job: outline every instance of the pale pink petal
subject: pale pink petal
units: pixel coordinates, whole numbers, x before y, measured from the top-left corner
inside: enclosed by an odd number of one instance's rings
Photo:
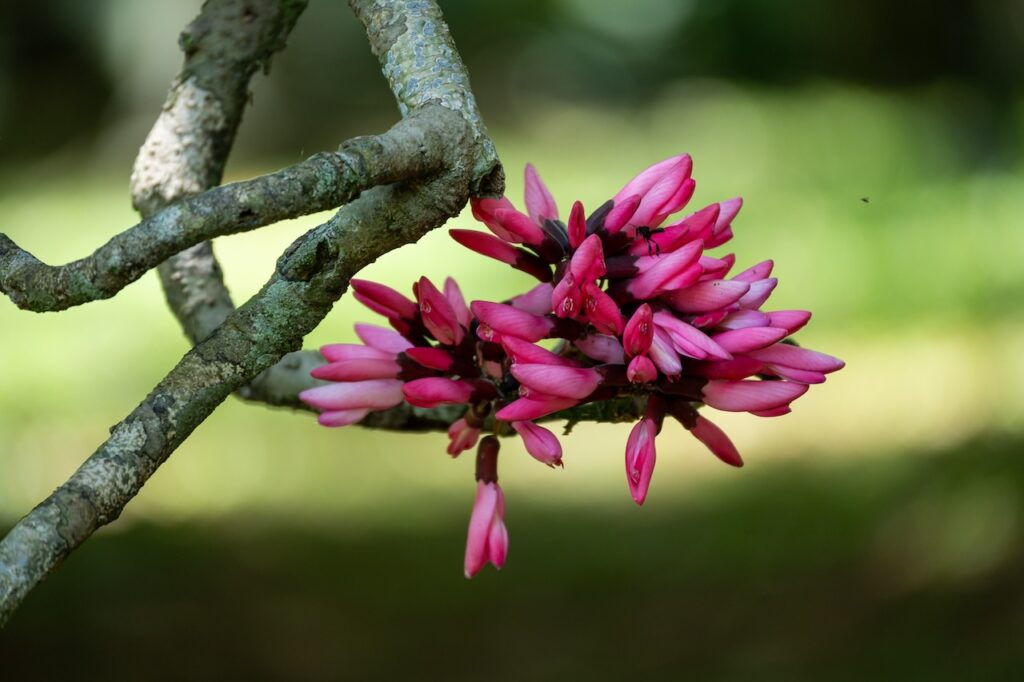
[[[770,326],[778,327],[786,329],[792,334],[799,330],[808,322],[811,317],[810,311],[796,310],[783,310],[766,313],[770,320]]]
[[[750,283],[729,280],[698,282],[687,288],[672,291],[660,297],[674,309],[684,313],[704,313],[720,309],[732,305],[742,298],[750,289]]]
[[[552,312],[551,302],[553,287],[549,282],[544,282],[534,287],[525,293],[510,299],[509,304],[515,308],[539,316]]]
[[[742,353],[763,348],[779,341],[789,334],[787,330],[773,327],[749,327],[722,332],[712,337],[714,341],[730,353]]]
[[[647,495],[656,460],[656,450],[655,446],[656,426],[652,420],[645,418],[639,421],[632,429],[627,442],[625,459],[627,480],[631,494],[635,502],[639,505],[643,504]]]
[[[389,353],[396,354],[411,348],[413,344],[400,334],[390,329],[367,324],[357,323],[355,327],[356,334],[366,345]]]
[[[348,360],[363,359],[395,360],[395,353],[364,345],[358,344],[329,344],[321,347],[320,352],[327,360],[332,362]]]
[[[314,368],[310,373],[312,377],[323,380],[350,382],[377,379],[397,378],[401,368],[395,359],[356,359],[354,360],[345,360],[331,363]]]
[[[551,193],[541,179],[532,164],[527,164],[525,170],[525,204],[530,217],[537,225],[548,219],[557,220],[559,216],[556,203]]]
[[[624,353],[622,345],[616,337],[599,334],[590,334],[582,338],[574,340],[573,344],[589,358],[605,363],[618,364],[624,363]]]
[[[298,395],[304,403],[323,411],[335,411],[357,409],[366,409],[380,410],[392,407],[403,401],[402,390],[403,382],[396,379],[379,379],[364,381],[334,383],[305,390]]]
[[[772,346],[749,353],[750,356],[767,363],[785,366],[800,369],[826,373],[835,372],[846,365],[843,361],[835,357],[805,348],[783,343],[779,343]]]
[[[728,381],[711,380],[702,389],[705,403],[719,410],[736,412],[767,410],[786,405],[806,392],[808,385],[783,381],[760,381],[756,380]]]

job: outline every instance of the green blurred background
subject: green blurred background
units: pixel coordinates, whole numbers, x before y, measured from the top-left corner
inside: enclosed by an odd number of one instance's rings
[[[736,471],[719,464],[678,427],[660,436],[657,474],[643,510],[631,503],[621,470],[627,426],[580,426],[564,440],[566,468],[551,472],[509,440],[501,465],[512,551],[505,570],[461,578],[462,547],[473,495],[472,458],[448,459],[443,436],[320,429],[309,416],[228,401],[174,455],[115,524],[99,533],[30,597],[0,639],[5,680],[55,677],[157,679],[525,678],[660,679],[1021,679],[1024,674],[1024,231],[1024,99],[1018,74],[1024,58],[1024,3],[1012,0],[916,3],[725,0],[500,0],[484,3],[442,2],[509,176],[508,194],[519,202],[524,162],[534,161],[565,210],[576,197],[594,208],[648,163],[685,150],[695,157],[696,207],[739,194],[746,200],[731,245],[742,267],[773,256],[781,282],[770,307],[814,310],[800,342],[844,358],[849,366],[804,397],[784,420],[721,415],[748,464]],[[79,258],[136,220],[126,190],[131,162],[181,61],[175,38],[199,2],[53,0],[0,5],[0,228],[45,261]],[[188,348],[151,273],[113,299],[53,315],[32,315],[0,299],[0,527],[8,527],[68,476]],[[228,170],[229,181],[268,172],[361,133],[384,131],[398,116],[358,26],[342,3],[313,0],[268,76],[260,76]],[[469,298],[504,298],[528,284],[525,277],[459,249],[440,230],[368,267],[363,275],[405,290],[418,275],[457,277]],[[217,241],[216,247],[237,302],[256,292],[285,246],[324,215]],[[307,344],[354,340],[351,324],[376,318],[346,297]]]

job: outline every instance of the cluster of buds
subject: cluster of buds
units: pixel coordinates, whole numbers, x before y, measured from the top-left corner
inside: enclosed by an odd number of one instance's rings
[[[531,165],[526,167],[525,215],[506,198],[472,200],[473,215],[491,232],[451,229],[452,238],[464,246],[535,277],[539,284],[506,302],[473,301],[468,307],[457,284],[449,278],[441,290],[424,277],[413,286],[414,301],[385,285],[353,279],[356,299],[387,318],[392,329],[357,324],[356,331],[363,344],[334,344],[321,348],[328,363],[314,370],[313,377],[333,382],[301,393],[302,400],[320,411],[319,422],[327,427],[355,424],[370,412],[406,403],[426,409],[446,404],[467,405],[463,415],[450,425],[448,453],[454,457],[479,443],[477,462],[478,489],[467,540],[465,572],[470,577],[489,561],[500,569],[507,553],[503,492],[497,482],[498,439],[480,432],[518,433],[531,456],[551,467],[562,466],[562,449],[556,435],[536,422],[585,403],[627,399],[643,403],[642,415],[627,438],[625,464],[629,492],[638,505],[646,499],[656,460],[655,440],[667,415],[674,418],[724,463],[741,467],[742,459],[727,435],[697,410],[702,406],[772,418],[790,412],[790,403],[844,364],[839,359],[798,346],[789,337],[807,323],[811,313],[800,310],[761,311],[777,283],[769,259],[731,276],[735,255],[710,256],[706,252],[731,240],[733,221],[743,204],[738,198],[713,204],[665,226],[665,222],[687,204],[695,189],[690,156],[679,155],[650,166],[589,215],[577,200],[563,223],[553,197]]]

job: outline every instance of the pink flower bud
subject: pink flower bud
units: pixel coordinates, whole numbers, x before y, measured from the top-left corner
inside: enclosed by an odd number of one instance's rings
[[[527,451],[534,458],[550,467],[562,466],[562,448],[556,435],[547,429],[528,421],[518,421],[511,424],[514,430],[521,436]]]
[[[676,311],[693,314],[710,312],[733,305],[743,297],[750,289],[750,283],[731,280],[700,281],[687,288],[670,291],[660,298],[666,302]]]
[[[573,205],[568,222],[567,229],[570,248],[577,249],[583,242],[586,238],[586,218],[583,205],[580,201],[576,201]]]
[[[577,367],[578,363],[568,358],[556,354],[546,349],[528,342],[510,336],[502,338],[501,342],[506,352],[514,363],[550,364],[573,367]]]
[[[715,248],[725,243],[731,239],[733,235],[731,228],[731,223],[742,207],[742,198],[737,197],[719,203],[720,211],[711,235],[705,240],[708,249]]]
[[[464,571],[467,578],[472,578],[488,561],[498,569],[504,565],[508,548],[508,535],[504,522],[504,497],[503,492],[497,482],[487,482],[480,480],[477,484],[477,491],[469,526],[465,555]]]
[[[512,208],[502,208],[494,211],[494,218],[503,229],[512,236],[512,241],[532,245],[538,245],[544,241],[544,231],[528,216]]]
[[[508,305],[483,301],[473,301],[471,305],[472,312],[483,325],[503,336],[511,336],[528,341],[537,341],[546,337],[554,325],[549,319],[520,310]]]
[[[655,327],[651,346],[647,354],[659,370],[671,379],[677,377],[682,372],[682,365],[678,354],[673,347],[669,335],[659,328]]]
[[[602,290],[592,282],[587,282],[583,288],[584,301],[583,307],[586,318],[599,332],[617,336],[621,334],[624,326],[622,315],[617,304]]]
[[[403,382],[396,379],[378,379],[373,380],[337,383],[315,387],[301,392],[298,397],[307,404],[322,411],[332,411],[362,409],[381,410],[390,408],[402,402],[402,392]]]
[[[777,278],[770,278],[751,282],[748,292],[737,301],[736,305],[741,308],[752,309],[757,309],[768,299],[778,282]]]
[[[654,330],[652,318],[653,313],[649,304],[645,303],[638,307],[625,326],[623,334],[623,346],[626,354],[630,357],[646,354],[652,343]]]
[[[736,448],[726,434],[716,425],[702,416],[697,415],[695,425],[689,429],[690,433],[704,444],[714,455],[727,464],[736,467],[743,467],[742,459]]]
[[[654,324],[667,333],[672,342],[673,347],[681,354],[699,360],[710,358],[726,360],[733,358],[730,353],[701,331],[684,321],[680,320],[667,311],[659,311],[653,315]]]
[[[551,309],[558,318],[573,318],[581,313],[583,306],[583,296],[581,288],[577,286],[575,277],[571,272],[567,272],[553,289],[551,295]]]
[[[469,402],[473,394],[474,387],[470,382],[440,377],[427,377],[405,383],[402,389],[405,400],[412,405],[425,408],[432,408],[442,404],[461,404]]]
[[[416,290],[419,307],[423,322],[429,332],[440,342],[447,345],[459,345],[464,335],[465,331],[457,320],[455,312],[447,298],[425,277],[421,277]]]
[[[530,219],[538,225],[547,220],[558,220],[559,216],[556,203],[551,193],[541,179],[534,166],[528,163],[525,168],[524,180],[525,192],[525,203]]]
[[[500,225],[495,216],[495,212],[503,209],[514,210],[512,203],[505,197],[495,198],[471,198],[470,203],[473,216],[479,221],[483,223],[498,237],[508,242],[517,243],[522,241]]]
[[[528,363],[516,363],[511,368],[512,375],[530,390],[553,396],[568,398],[583,399],[590,395],[601,382],[601,375],[597,370],[590,368],[576,368],[559,365]]]
[[[781,310],[767,313],[770,326],[786,329],[791,335],[803,327],[808,322],[811,317],[810,311],[794,310]]]
[[[549,282],[543,282],[523,294],[512,298],[509,303],[512,307],[535,315],[542,316],[552,311],[551,303],[553,287]]]
[[[569,270],[577,283],[581,284],[594,281],[603,276],[606,271],[603,253],[603,246],[599,236],[595,234],[587,237],[573,255],[570,261]]]
[[[314,368],[310,373],[312,377],[323,380],[338,381],[360,381],[374,379],[393,379],[397,377],[401,369],[397,361],[393,359],[355,359],[330,363]]]
[[[759,311],[742,309],[734,311],[723,316],[718,326],[723,329],[732,330],[753,327],[762,327],[773,326],[768,315]]]
[[[719,212],[718,204],[712,204],[674,224],[667,226],[663,232],[652,234],[649,240],[640,235],[635,238],[629,249],[629,254],[635,256],[646,256],[656,252],[662,254],[672,252],[693,241],[700,239],[705,235],[711,235],[712,229]]]
[[[709,362],[693,363],[688,367],[692,373],[711,379],[729,379],[736,380],[748,378],[763,371],[765,366],[762,362],[746,356],[741,355],[735,357],[731,360]]]
[[[631,383],[639,384],[654,381],[657,377],[658,373],[655,364],[647,357],[643,355],[638,355],[631,360],[627,369],[627,377]]]
[[[375,311],[388,317],[394,317],[406,319],[413,319],[418,311],[415,304],[403,295],[387,286],[367,280],[351,279],[350,284],[357,294],[357,298]]]
[[[359,344],[328,344],[320,348],[321,354],[330,362],[336,362],[348,360],[368,359],[385,360],[395,360],[396,353]]]
[[[575,346],[589,358],[605,363],[616,364],[624,364],[625,358],[622,345],[617,338],[601,334],[590,334],[573,342]]]
[[[368,346],[393,354],[400,353],[413,346],[406,338],[392,330],[368,324],[355,324],[356,335]]]
[[[769,259],[761,262],[734,276],[732,279],[736,281],[744,281],[750,283],[770,277],[774,264],[773,260]]]
[[[639,505],[643,504],[647,495],[656,460],[655,440],[657,428],[653,420],[645,417],[635,424],[629,436],[626,447],[625,462],[627,480],[631,494],[635,502]]]
[[[446,372],[450,370],[455,362],[455,358],[448,352],[440,348],[432,347],[414,347],[405,351],[405,355],[420,365],[427,368]]]
[[[723,380],[711,380],[702,389],[704,402],[715,409],[733,412],[770,410],[777,407],[786,406],[807,391],[808,385],[786,381],[770,381],[748,380],[737,381]]]
[[[664,292],[679,288],[679,284],[673,285],[673,279],[683,275],[695,282],[701,272],[688,272],[691,266],[696,264],[703,248],[703,242],[696,241],[668,254],[648,260],[638,259],[638,265],[644,269],[625,284],[625,289],[635,300],[644,300],[652,298]]]
[[[682,178],[688,178],[692,170],[692,160],[688,154],[681,154],[664,160],[650,166],[644,170],[627,183],[614,197],[616,204],[621,200],[632,195],[645,196],[661,180],[667,176],[676,178],[678,182]]]
[[[480,434],[480,429],[469,426],[465,418],[461,418],[450,425],[448,430],[449,444],[447,448],[447,453],[453,457],[456,457],[463,452],[473,447],[476,443]]]
[[[640,204],[641,200],[641,195],[634,194],[620,199],[615,199],[613,207],[606,217],[604,223],[605,228],[608,232],[613,234],[618,232],[629,223]]]
[[[787,330],[773,327],[745,327],[745,328],[730,330],[717,334],[712,338],[717,344],[730,353],[743,353],[767,347],[781,340],[788,335]]]
[[[549,265],[535,255],[518,248],[494,236],[474,230],[453,229],[448,232],[457,242],[475,252],[495,259],[533,276],[542,281],[547,281],[551,279],[551,269]]]
[[[525,421],[534,420],[579,404],[579,400],[555,396],[550,396],[537,393],[527,397],[521,397],[497,411],[495,415],[497,419],[505,421]]]

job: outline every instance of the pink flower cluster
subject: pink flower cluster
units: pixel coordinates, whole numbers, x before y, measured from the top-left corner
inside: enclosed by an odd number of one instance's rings
[[[333,382],[301,393],[302,400],[321,411],[318,421],[327,427],[354,424],[371,412],[406,403],[427,409],[451,403],[468,407],[449,429],[448,454],[455,456],[479,443],[477,465],[478,491],[469,528],[465,560],[465,575],[472,576],[488,561],[500,569],[507,553],[503,492],[497,482],[498,439],[479,436],[486,427],[499,434],[515,430],[531,456],[552,467],[563,464],[559,438],[535,421],[581,404],[629,398],[645,400],[642,418],[634,425],[626,444],[625,468],[630,494],[638,505],[646,499],[656,460],[655,442],[666,414],[674,418],[724,463],[742,467],[740,455],[724,432],[697,411],[700,406],[773,418],[790,412],[790,403],[844,364],[839,359],[798,346],[788,338],[807,323],[811,313],[799,310],[761,311],[777,283],[769,259],[731,276],[736,256],[706,253],[732,239],[732,223],[742,205],[740,198],[714,203],[670,224],[664,223],[687,204],[695,189],[690,156],[682,154],[657,163],[633,178],[613,198],[588,215],[578,200],[563,223],[553,197],[530,164],[526,167],[525,215],[506,198],[472,200],[473,215],[491,232],[451,229],[450,235],[463,246],[531,275],[539,284],[506,302],[473,301],[468,307],[457,284],[449,277],[441,290],[424,277],[413,286],[414,301],[385,285],[353,279],[354,297],[387,318],[393,330],[366,325],[355,326],[363,344],[333,344],[321,348],[328,363],[314,370],[313,377]],[[537,343],[557,339],[551,350]]]

